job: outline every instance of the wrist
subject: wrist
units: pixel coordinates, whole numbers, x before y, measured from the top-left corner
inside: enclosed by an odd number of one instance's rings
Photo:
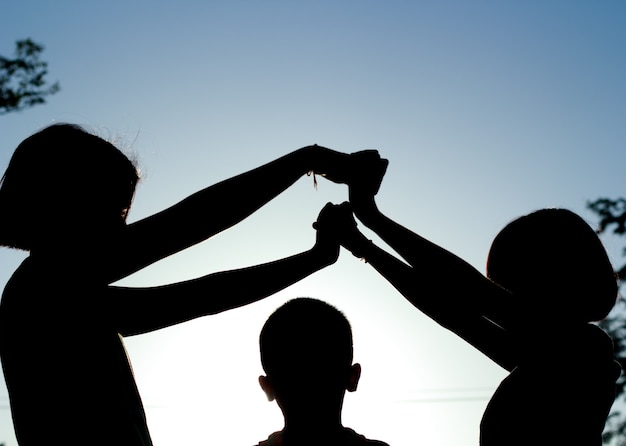
[[[358,258],[367,263],[370,258],[374,248],[374,243],[369,239],[363,238],[350,250],[353,255]]]
[[[340,250],[340,246],[338,245],[323,243],[316,242],[310,251],[314,258],[322,267],[331,265],[335,263],[338,259]]]
[[[374,196],[368,195],[361,195],[350,191],[350,201],[353,211],[357,218],[367,226],[375,222],[376,218],[380,213],[375,202]]]
[[[345,237],[342,241],[342,246],[346,249],[351,252],[352,255],[363,260],[367,261],[367,259],[371,254],[374,248],[373,242],[364,235],[359,232],[348,237]]]
[[[305,173],[316,173],[318,174],[323,173],[324,169],[326,155],[325,151],[329,150],[315,144],[302,148],[303,153],[304,163],[305,169],[304,167]]]

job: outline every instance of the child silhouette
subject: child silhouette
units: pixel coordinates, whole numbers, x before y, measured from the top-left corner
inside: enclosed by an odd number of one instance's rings
[[[487,406],[481,424],[480,442],[481,446],[504,445],[552,445],[556,444],[601,445],[604,425],[615,396],[615,383],[621,371],[614,359],[611,339],[593,322],[603,319],[615,304],[617,293],[616,277],[604,248],[594,231],[577,215],[565,209],[543,209],[514,220],[497,235],[490,249],[486,278],[466,262],[383,215],[377,207],[374,195],[385,169],[380,167],[376,170],[379,179],[365,172],[361,180],[350,183],[350,202],[338,206],[338,211],[332,213],[340,242],[356,256],[364,259],[396,288],[410,303],[440,324],[458,335],[510,372],[500,385]],[[352,211],[362,223],[376,234],[402,257],[402,261],[374,244],[358,230]]]
[[[336,261],[340,245],[326,233],[318,234],[314,246],[306,252],[263,265],[212,274],[189,281],[149,288],[126,288],[110,284],[168,256],[204,240],[240,222],[308,172],[321,173],[334,182],[345,183],[350,175],[352,156],[314,145],[299,149],[262,166],[199,191],[171,207],[132,224],[125,224],[138,179],[136,168],[124,154],[108,142],[71,124],[52,125],[24,140],[14,152],[0,185],[0,245],[30,252],[7,283],[0,304],[0,356],[9,396],[15,432],[20,446],[35,446],[56,441],[68,445],[151,445],[143,407],[123,344],[123,337],[147,332],[206,315],[218,313],[262,299]]]
[[[353,348],[351,327],[344,314],[326,302],[310,298],[298,298],[287,302],[270,315],[262,329],[259,340],[262,365],[266,375],[259,377],[259,382],[269,401],[276,400],[284,416],[284,429],[270,435],[268,439],[260,442],[258,446],[310,446],[317,445],[350,446],[355,445],[388,446],[381,441],[371,440],[342,425],[341,416],[345,391],[356,391],[361,371],[359,363],[352,364]]]

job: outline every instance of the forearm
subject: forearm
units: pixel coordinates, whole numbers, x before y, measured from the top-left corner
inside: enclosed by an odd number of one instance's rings
[[[306,147],[295,151],[266,164],[212,185],[193,194],[155,217],[173,229],[184,230],[186,244],[191,245],[230,227],[246,218],[284,191],[305,174],[313,169],[314,162],[322,148]],[[185,247],[182,239],[171,248]]]
[[[259,167],[220,182],[193,194],[168,209],[130,225],[126,228],[122,237],[123,241],[124,255],[116,264],[116,271],[112,272],[113,280],[126,276],[152,263],[204,240],[242,221],[285,190],[305,174],[312,171],[324,172],[339,159],[348,155],[318,146],[309,146],[297,150]]]
[[[438,279],[430,275],[424,270],[419,269],[402,261],[371,242],[361,240],[351,251],[370,265],[407,299],[411,304],[446,328],[454,330],[461,313],[466,317],[470,315],[461,308],[462,294],[458,288],[453,285],[454,281],[449,279]],[[477,319],[479,315],[477,309],[467,306]]]
[[[432,283],[425,286],[424,282],[432,280],[413,268],[369,241],[363,240],[356,245],[358,256],[364,260],[391,284],[415,307],[443,327],[453,332],[504,368],[510,371],[517,363],[516,353],[511,349],[512,343],[507,332],[483,316],[472,303],[473,296],[468,297],[469,291],[455,286],[452,280],[445,281],[438,283],[439,289],[450,289],[450,295],[446,292],[434,292]]]
[[[336,260],[336,256],[330,255],[314,249],[280,260],[246,268],[216,273],[187,281],[153,288],[132,288],[110,287],[110,295],[118,308],[118,328],[120,333],[127,336],[151,331],[173,325],[206,315],[215,314],[249,304],[269,296],[293,284],[315,272],[331,264]]]
[[[171,225],[185,225],[191,232],[188,243],[194,243],[229,227],[244,219],[284,191],[305,174],[311,172],[324,173],[340,160],[347,159],[348,155],[319,146],[309,146],[294,151],[275,160],[256,168],[222,181],[193,194],[165,212],[165,218],[172,218]]]
[[[419,299],[430,299],[434,298],[463,306],[471,306],[474,311],[481,312],[497,305],[494,293],[499,296],[503,292],[481,273],[468,263],[454,254],[419,235],[384,215],[378,208],[372,196],[369,200],[360,199],[354,207],[355,213],[363,223],[399,254],[412,268],[414,277],[419,287]],[[458,288],[455,284],[460,284],[465,292],[473,296],[471,302],[462,298]]]

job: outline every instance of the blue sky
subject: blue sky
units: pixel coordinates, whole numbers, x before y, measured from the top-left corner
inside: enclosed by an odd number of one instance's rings
[[[455,253],[482,271],[490,242],[501,227],[515,217],[541,207],[567,207],[595,224],[585,205],[591,199],[626,195],[623,173],[626,157],[626,3],[618,1],[300,1],[58,1],[54,2],[5,0],[0,5],[0,54],[11,56],[15,40],[29,37],[44,45],[50,81],[59,80],[62,90],[44,106],[0,117],[0,167],[3,171],[15,146],[31,133],[54,122],[75,122],[114,142],[137,158],[143,175],[129,219],[137,220],[172,204],[199,189],[263,163],[312,142],[346,152],[375,147],[391,162],[378,198],[379,206],[391,217]],[[347,396],[343,422],[368,436],[399,446],[419,444],[477,446],[480,417],[490,395],[505,372],[415,310],[368,266],[344,252],[338,263],[265,300],[242,309],[126,340],[146,409],[155,445],[254,444],[282,426],[278,408],[266,401],[256,382],[261,370],[256,349],[258,332],[269,313],[288,298],[306,295],[326,300],[342,309],[353,322],[357,360],[364,366],[360,390]],[[347,188],[320,180],[317,191],[305,176],[289,190],[239,226],[124,280],[125,285],[154,285],[263,262],[308,249],[316,237],[310,226],[325,203],[347,200]],[[5,387],[0,385],[0,442],[14,446]],[[0,284],[4,284],[25,254],[1,249]],[[620,251],[612,250],[615,261],[621,263]]]

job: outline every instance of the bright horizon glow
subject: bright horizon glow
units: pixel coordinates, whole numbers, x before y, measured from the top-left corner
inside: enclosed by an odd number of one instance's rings
[[[315,143],[347,152],[376,147],[391,162],[377,200],[384,213],[469,262],[482,272],[492,238],[511,219],[542,207],[567,207],[595,224],[586,202],[602,196],[624,196],[623,167],[626,163],[626,2],[514,2],[445,0],[437,2],[363,1],[269,2],[89,2],[4,0],[0,6],[3,23],[0,55],[11,56],[16,40],[28,37],[44,45],[50,82],[59,81],[62,90],[45,105],[0,117],[0,168],[3,172],[16,145],[35,131],[54,122],[77,122],[134,154],[143,174],[128,221],[136,221],[173,204],[201,188],[260,165],[297,148]],[[287,299],[306,295],[328,301],[344,312],[354,328],[355,359],[364,369],[358,391],[345,396],[344,425],[394,446],[478,446],[479,421],[489,398],[505,374],[499,367],[413,308],[368,265],[343,251],[338,262],[276,295],[246,307],[126,340],[155,446],[225,444],[252,446],[283,425],[277,404],[267,402],[256,380],[262,372],[257,347],[258,333],[266,317]],[[156,285],[281,258],[311,248],[315,235],[311,225],[326,202],[347,200],[347,189],[319,178],[317,191],[305,176],[291,188],[243,223],[197,246],[157,263],[121,282],[130,286]],[[15,446],[5,385],[0,380],[0,443]],[[0,248],[0,285],[4,285],[25,254]]]

